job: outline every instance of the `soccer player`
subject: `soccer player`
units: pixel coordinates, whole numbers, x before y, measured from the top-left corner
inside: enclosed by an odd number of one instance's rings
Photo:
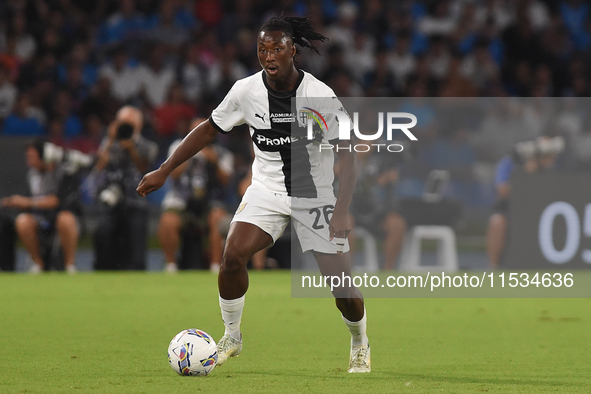
[[[322,275],[350,275],[351,265],[347,236],[351,229],[348,217],[348,210],[355,185],[355,152],[342,149],[338,150],[339,163],[339,191],[336,199],[332,188],[334,153],[328,149],[323,150],[308,148],[313,142],[291,136],[291,123],[298,121],[297,115],[292,113],[291,98],[323,98],[323,103],[335,110],[342,106],[331,89],[310,74],[296,68],[294,59],[299,51],[296,45],[316,50],[313,41],[327,38],[314,31],[309,18],[289,17],[273,17],[262,26],[257,37],[257,49],[262,71],[236,82],[223,101],[212,113],[208,122],[203,122],[189,133],[173,154],[156,170],[145,175],[136,190],[143,196],[161,187],[170,173],[178,166],[210,143],[218,133],[229,133],[235,125],[248,124],[254,144],[255,157],[252,169],[252,182],[234,216],[226,243],[218,278],[219,298],[225,333],[218,343],[218,366],[242,351],[241,319],[248,283],[247,262],[257,252],[272,245],[282,234],[291,217],[303,250],[312,250]],[[333,289],[337,306],[352,336],[348,372],[370,372],[370,350],[366,333],[366,317],[363,299],[359,290],[349,285]],[[334,115],[325,117],[329,126],[321,137],[323,143],[338,143],[338,125]],[[318,209],[333,213],[324,226],[314,222],[320,218],[311,214]]]

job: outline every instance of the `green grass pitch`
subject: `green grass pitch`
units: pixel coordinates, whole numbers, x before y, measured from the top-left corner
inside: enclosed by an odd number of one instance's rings
[[[168,366],[166,352],[169,341],[181,330],[193,327],[203,329],[219,339],[223,331],[218,304],[216,277],[208,272],[174,274],[151,273],[51,274],[36,276],[17,274],[0,274],[0,393],[192,393],[305,392],[376,393],[388,392],[463,393],[493,392],[506,393],[591,393],[591,299],[367,299],[368,331],[372,348],[372,373],[347,375],[349,335],[331,299],[290,299],[289,272],[252,272],[242,326],[245,341],[242,354],[204,378],[180,377]]]

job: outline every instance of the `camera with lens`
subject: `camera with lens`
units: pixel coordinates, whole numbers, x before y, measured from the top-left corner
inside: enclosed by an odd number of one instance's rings
[[[512,154],[514,161],[518,164],[523,164],[536,157],[537,152],[537,148],[535,140],[530,141],[523,141],[518,143],[513,147]]]
[[[110,207],[114,207],[119,204],[123,196],[123,190],[119,184],[114,183],[109,185],[99,193],[99,198],[102,202]]]
[[[554,137],[541,137],[537,139],[537,145],[538,151],[540,155],[557,155],[563,152],[565,148],[565,142],[564,137],[560,136]]]
[[[72,173],[76,172],[78,169],[90,167],[94,162],[94,156],[84,153],[74,149],[66,149],[49,142],[41,142],[39,145],[39,150],[41,158],[47,163],[62,163],[67,172]]]
[[[544,136],[533,140],[519,142],[513,147],[512,156],[516,163],[523,164],[530,160],[540,156],[549,155],[558,155],[564,151],[565,143],[563,136],[549,137]]]
[[[129,139],[133,136],[134,130],[134,126],[128,123],[121,123],[117,128],[116,134],[116,138],[119,140],[125,140]]]

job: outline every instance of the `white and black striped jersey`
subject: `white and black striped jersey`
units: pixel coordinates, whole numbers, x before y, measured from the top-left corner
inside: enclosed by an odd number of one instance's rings
[[[299,70],[299,77],[294,90],[289,92],[276,92],[268,86],[263,71],[237,81],[221,103],[212,113],[208,121],[219,131],[227,134],[235,126],[246,123],[249,127],[254,146],[255,157],[252,168],[252,183],[258,183],[273,192],[286,193],[290,196],[311,198],[333,196],[334,164],[334,155],[331,149],[319,149],[318,142],[329,144],[338,138],[338,124],[335,115],[323,115],[327,126],[318,138],[316,143],[307,139],[305,123],[297,121],[300,109],[309,106],[322,113],[322,109],[342,109],[342,105],[330,88],[310,74]],[[296,97],[297,107],[292,106],[292,97]]]

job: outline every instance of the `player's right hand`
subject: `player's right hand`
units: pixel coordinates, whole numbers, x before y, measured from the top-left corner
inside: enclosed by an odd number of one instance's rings
[[[159,169],[158,169],[144,175],[138,186],[136,190],[139,195],[143,197],[152,192],[160,188],[165,182],[167,177],[165,173]]]

